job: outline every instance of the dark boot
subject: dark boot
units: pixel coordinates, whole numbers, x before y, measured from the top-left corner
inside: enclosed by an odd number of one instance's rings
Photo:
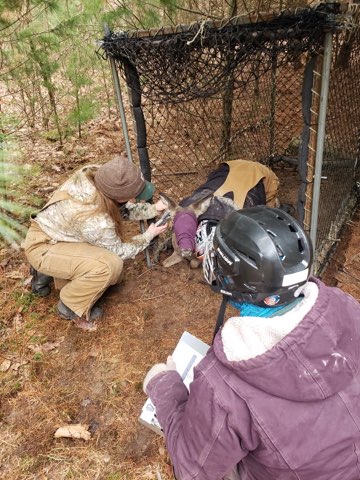
[[[51,291],[50,284],[54,277],[42,273],[36,270],[30,265],[30,273],[32,276],[31,284],[31,288],[32,292],[40,296],[44,297],[49,295]]]
[[[92,308],[88,319],[80,317],[68,307],[60,300],[59,301],[57,307],[58,314],[64,319],[73,321],[78,328],[85,330],[92,331],[96,330],[96,325],[94,322],[102,316],[103,311],[100,307],[96,306]]]

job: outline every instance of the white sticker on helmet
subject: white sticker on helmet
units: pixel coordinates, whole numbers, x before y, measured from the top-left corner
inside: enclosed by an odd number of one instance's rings
[[[308,267],[307,269],[301,271],[286,275],[283,278],[282,286],[285,286],[283,287],[294,285],[298,283],[306,281],[308,277],[309,271]]]

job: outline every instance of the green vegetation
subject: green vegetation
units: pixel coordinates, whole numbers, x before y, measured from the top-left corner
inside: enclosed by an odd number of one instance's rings
[[[43,356],[41,352],[36,352],[33,356],[33,360],[37,362],[41,361],[43,358]]]
[[[21,223],[21,219],[28,215],[28,210],[16,201],[17,194],[16,189],[23,178],[23,169],[12,162],[14,150],[14,146],[5,135],[0,132],[0,240],[10,244],[19,243],[25,234],[26,230]],[[0,126],[1,124],[1,116],[0,118]]]
[[[24,292],[20,290],[14,290],[13,294],[12,294],[17,308],[22,307],[22,312],[27,312],[33,304],[37,301],[38,297],[34,294],[30,292]]]
[[[13,158],[15,150],[12,139],[23,126],[30,127],[33,136],[37,135],[56,143],[66,151],[64,144],[69,135],[83,137],[86,123],[95,118],[106,105],[109,112],[115,104],[110,72],[105,62],[98,54],[106,23],[112,31],[157,28],[166,25],[190,24],[195,21],[214,20],[249,12],[267,11],[277,7],[284,8],[289,6],[302,5],[304,1],[266,2],[262,0],[240,3],[235,0],[151,0],[147,3],[140,0],[115,0],[111,2],[103,0],[29,0],[25,2],[10,0],[0,2],[0,61],[2,69],[0,80],[6,97],[11,98],[11,103],[1,103],[0,116],[0,242],[11,244],[20,243],[26,232],[22,223],[29,218],[30,207],[41,205],[41,199],[31,198],[25,207],[18,201],[20,186],[26,176]]]
[[[0,0],[0,37],[2,74],[1,79],[17,106],[18,116],[16,123],[10,130],[1,125],[1,131],[6,135],[26,124],[38,132],[49,132],[46,138],[63,144],[68,133],[76,132],[81,138],[84,124],[95,117],[103,106],[112,102],[113,92],[109,71],[105,62],[95,54],[99,47],[99,41],[103,38],[105,23],[114,31],[125,31],[135,29],[146,29],[210,19],[217,19],[250,11],[265,11],[275,7],[276,3],[260,1],[240,4],[234,0],[222,0],[215,2],[208,0],[153,0],[149,2],[117,0],[110,2],[103,0],[75,0],[71,2],[59,0],[29,0],[25,2],[12,0],[5,2]],[[282,7],[286,7],[288,2],[281,2]],[[8,114],[4,106],[2,112]]]
[[[124,479],[122,475],[123,474],[117,473],[111,473],[113,474],[109,474],[106,478],[106,480],[124,480]]]

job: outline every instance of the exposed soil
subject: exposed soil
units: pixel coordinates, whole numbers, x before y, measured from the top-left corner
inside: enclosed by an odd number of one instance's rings
[[[146,397],[142,390],[142,380],[149,367],[154,363],[165,360],[185,329],[210,344],[220,300],[203,282],[201,269],[191,270],[187,261],[165,270],[160,264],[148,270],[143,253],[134,260],[125,262],[125,278],[123,283],[110,289],[102,299],[105,315],[96,332],[87,333],[77,329],[69,322],[59,319],[54,311],[59,296],[54,290],[48,298],[39,298],[30,293],[29,267],[22,252],[5,247],[0,251],[1,284],[0,313],[2,342],[0,346],[1,413],[0,422],[0,475],[4,480],[27,479],[77,479],[132,480],[139,479],[170,480],[172,475],[163,439],[139,423],[138,416]],[[75,168],[84,164],[107,160],[122,147],[116,122],[112,119],[90,126],[85,139],[69,141],[64,150],[43,141],[23,142],[24,163],[39,165],[39,173],[30,179],[23,192],[24,201],[34,193],[44,200]],[[359,210],[343,233],[343,239],[332,262],[323,277],[328,284],[337,285],[360,300],[360,214]],[[54,438],[54,433],[59,426],[80,423],[86,425],[91,434],[91,440]],[[293,204],[297,194],[287,181],[281,193]],[[127,225],[128,235],[137,233],[138,225]],[[287,177],[297,176],[294,168],[288,167]],[[161,259],[165,258],[170,252],[162,252]],[[227,315],[234,313],[228,308]]]

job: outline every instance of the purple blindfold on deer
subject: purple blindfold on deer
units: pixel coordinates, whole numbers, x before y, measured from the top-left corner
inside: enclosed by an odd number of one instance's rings
[[[173,227],[176,238],[177,243],[180,250],[193,251],[195,250],[195,238],[198,224],[196,216],[194,212],[190,211],[183,211],[181,212],[177,212],[174,218],[173,223]]]

